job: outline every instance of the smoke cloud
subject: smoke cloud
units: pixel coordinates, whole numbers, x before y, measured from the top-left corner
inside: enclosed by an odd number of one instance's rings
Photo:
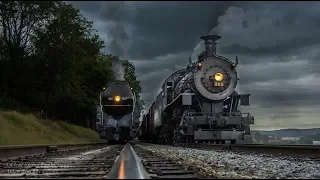
[[[125,81],[125,77],[124,79],[125,74],[125,70],[119,59],[120,58],[113,58],[112,63],[112,69],[116,80],[123,81]]]
[[[130,34],[132,30],[131,23],[135,16],[135,7],[129,2],[123,2],[119,1],[121,2],[105,2],[101,13],[102,18],[113,19],[109,22],[111,25],[107,31],[108,31],[108,35],[110,35],[111,41],[108,47],[112,53],[122,58],[127,55],[128,48],[130,47]]]
[[[109,34],[110,32],[111,37],[113,37],[109,45],[111,52],[121,57],[125,56],[127,47],[127,45],[129,42],[129,37],[128,33],[127,33],[124,25],[120,23],[116,24],[114,24],[114,26],[110,29]]]

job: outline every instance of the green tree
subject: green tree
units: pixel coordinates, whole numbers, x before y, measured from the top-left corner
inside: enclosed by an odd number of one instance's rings
[[[34,108],[45,110],[47,117],[51,119],[59,119],[64,120],[81,125],[86,125],[89,119],[94,120],[95,108],[99,101],[99,94],[104,86],[114,79],[111,67],[111,59],[113,55],[107,55],[101,52],[103,44],[96,32],[92,27],[92,23],[82,16],[80,12],[71,5],[58,1],[39,2],[33,1],[2,1],[0,4],[0,33],[0,92],[2,97],[0,97],[0,108],[30,111]],[[126,79],[138,97],[141,90],[140,86],[134,71],[134,67],[129,61],[124,61],[126,68]]]
[[[60,107],[58,111],[60,118],[67,117],[67,119],[80,120],[83,124],[86,117],[93,115],[95,106],[98,102],[99,92],[106,83],[110,80],[111,72],[107,57],[99,52],[104,44],[94,32],[92,28],[92,22],[87,21],[78,11],[71,6],[63,3],[55,13],[55,18],[43,29],[37,32],[37,38],[35,38],[36,55],[35,59],[41,67],[36,68],[44,70],[41,80],[41,87],[39,88],[43,95],[42,99],[48,114],[57,114],[54,107]],[[49,113],[49,109],[53,111]]]
[[[23,101],[25,97],[25,90],[31,88],[26,85],[28,85],[24,75],[28,73],[27,69],[25,68],[28,60],[27,56],[33,51],[32,43],[29,42],[37,29],[41,29],[50,18],[50,16],[56,9],[56,5],[60,2],[50,1],[45,2],[37,1],[0,1],[0,23],[1,21],[0,30],[0,47],[1,51],[0,60],[0,92],[2,96],[11,98],[14,100]]]
[[[127,60],[123,60],[122,63],[122,64],[125,68],[125,77],[126,83],[127,81],[130,87],[131,87],[133,92],[135,93],[136,97],[136,118],[139,118],[140,116],[140,114],[144,107],[144,101],[141,99],[140,94],[142,89],[140,85],[140,82],[137,77],[135,73],[135,67],[132,63]]]
[[[122,65],[124,66],[125,70],[125,77],[126,83],[127,81],[130,87],[131,87],[133,92],[136,94],[138,100],[140,97],[139,93],[141,92],[140,81],[137,80],[137,77],[135,73],[135,68],[133,64],[127,60],[122,60]]]

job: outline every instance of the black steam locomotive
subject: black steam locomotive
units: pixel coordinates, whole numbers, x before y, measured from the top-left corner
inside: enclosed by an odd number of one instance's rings
[[[250,135],[250,124],[254,124],[254,117],[247,113],[242,113],[238,108],[239,102],[243,105],[249,105],[249,98],[250,94],[240,94],[235,90],[238,80],[236,68],[238,64],[238,58],[235,63],[224,57],[216,55],[216,41],[222,37],[215,35],[207,35],[200,38],[205,41],[206,50],[198,56],[198,60],[194,63],[190,61],[186,68],[176,71],[166,79],[162,86],[162,91],[159,93],[146,114],[140,128],[139,139],[143,141],[158,143],[159,142],[200,142],[207,141],[219,143],[224,143],[228,140],[233,144],[238,140],[244,140],[245,135]]]

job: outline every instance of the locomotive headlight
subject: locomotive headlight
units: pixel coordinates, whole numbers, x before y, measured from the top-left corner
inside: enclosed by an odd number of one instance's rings
[[[119,96],[115,96],[114,99],[115,101],[119,102],[121,99],[121,97]]]
[[[218,72],[218,73],[215,74],[214,77],[217,82],[221,82],[222,81],[224,77],[223,78],[223,74]]]

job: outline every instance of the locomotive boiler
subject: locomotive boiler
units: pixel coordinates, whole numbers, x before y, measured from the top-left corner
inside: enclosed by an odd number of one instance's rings
[[[100,99],[100,103],[102,107],[103,116],[102,125],[104,135],[103,137],[111,143],[121,141],[127,141],[132,140],[134,136],[133,131],[134,133],[134,121],[135,117],[134,113],[135,107],[135,96],[131,89],[125,81],[117,81],[110,83],[107,87],[103,92]]]
[[[197,61],[192,63],[190,58],[189,63],[186,68],[176,71],[166,79],[162,86],[161,92],[157,96],[144,118],[141,129],[139,139],[143,141],[156,142],[200,142],[207,141],[219,143],[224,143],[228,140],[233,144],[238,140],[244,140],[245,135],[250,135],[250,124],[254,124],[254,117],[249,113],[242,113],[238,108],[239,105],[249,105],[249,100],[250,94],[239,94],[235,89],[237,85],[238,79],[236,68],[238,64],[238,58],[234,63],[225,57],[216,55],[216,41],[222,37],[216,35],[209,35],[200,37],[205,43],[205,51],[198,55]]]

